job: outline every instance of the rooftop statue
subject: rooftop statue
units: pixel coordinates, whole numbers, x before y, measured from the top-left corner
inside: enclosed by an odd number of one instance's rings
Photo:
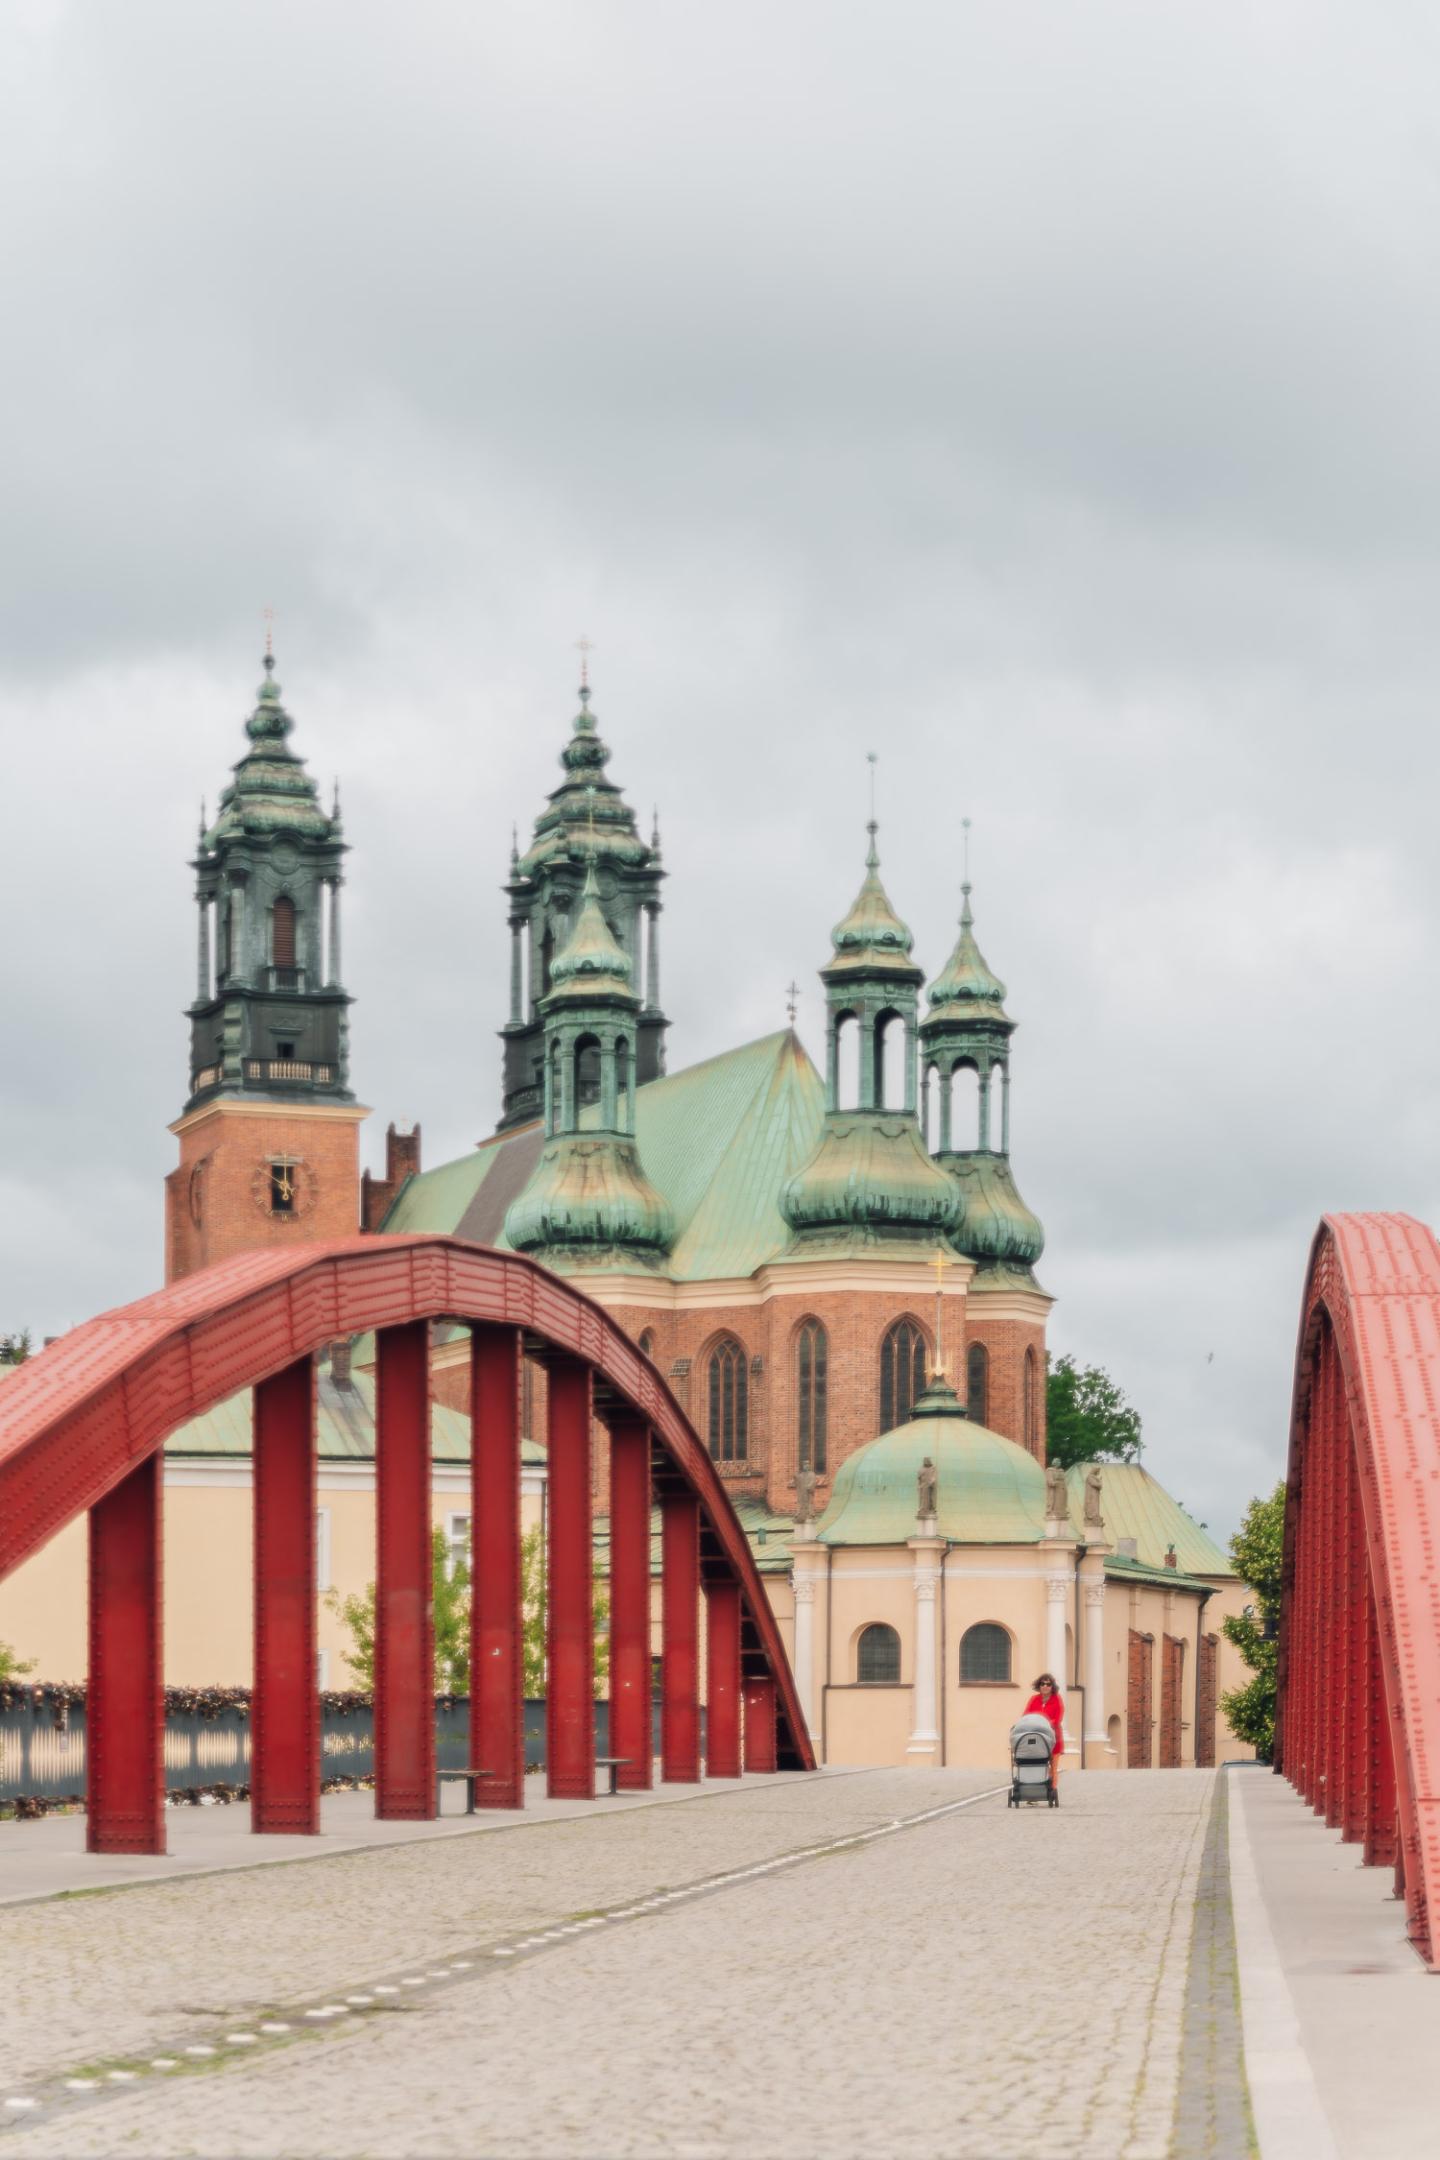
[[[931,1457],[926,1455],[917,1474],[917,1517],[922,1520],[932,1520],[936,1517],[938,1483],[936,1467]]]
[[[1064,1467],[1055,1461],[1046,1468],[1045,1509],[1047,1520],[1062,1522],[1068,1518],[1068,1491]]]
[[[1087,1528],[1103,1529],[1103,1517],[1101,1509],[1102,1473],[1098,1465],[1092,1463],[1085,1477],[1084,1508],[1084,1522]]]

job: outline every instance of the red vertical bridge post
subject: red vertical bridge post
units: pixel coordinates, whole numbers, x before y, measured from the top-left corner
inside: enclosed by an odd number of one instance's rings
[[[776,1694],[774,1681],[767,1676],[747,1678],[744,1687],[744,1765],[747,1772],[774,1772],[777,1768],[776,1721]]]
[[[520,1416],[521,1336],[516,1328],[478,1325],[472,1330],[470,1739],[468,1766],[485,1774],[476,1783],[476,1800],[493,1807],[521,1808],[524,1804],[524,1743],[520,1483],[521,1451]]]
[[[649,1790],[653,1780],[650,1596],[651,1590],[651,1433],[643,1419],[618,1415],[610,1422],[610,1754],[617,1759],[616,1786],[629,1790]]]
[[[158,1451],[127,1474],[89,1510],[89,1668],[86,1716],[87,1786],[86,1850],[99,1853],[166,1853],[164,1814],[162,1592],[161,1584],[163,1451]]]
[[[699,1502],[688,1492],[671,1490],[662,1498],[662,1779],[666,1782],[698,1783],[700,1779],[698,1675],[699,1546]]]
[[[549,1373],[547,1672],[546,1687],[547,1790],[551,1797],[593,1798],[595,1788],[594,1612],[591,1473],[592,1441],[592,1384],[590,1368],[577,1359],[561,1357],[552,1362]]]
[[[738,1778],[741,1774],[741,1597],[739,1584],[729,1575],[706,1577],[706,1771],[710,1777]]]
[[[428,1322],[417,1321],[381,1329],[377,1336],[377,1437],[376,1441],[377,1573],[375,1640],[376,1817],[427,1821],[436,1815],[433,1612],[429,1421]]]
[[[307,1356],[255,1387],[253,1404],[254,1526],[254,1675],[251,1722],[251,1823],[255,1832],[317,1834],[320,1829],[320,1716],[316,1650],[316,1483],[314,1362]]]

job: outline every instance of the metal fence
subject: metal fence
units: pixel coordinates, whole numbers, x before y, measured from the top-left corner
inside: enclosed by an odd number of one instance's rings
[[[86,1766],[86,1714],[83,1702],[60,1705],[28,1698],[0,1710],[0,1807],[31,1798],[49,1802],[84,1799]],[[177,1794],[217,1787],[246,1787],[250,1776],[250,1721],[247,1707],[234,1704],[212,1715],[172,1710],[167,1713],[164,1746],[166,1790]],[[374,1720],[370,1704],[344,1708],[322,1705],[321,1779],[365,1779],[374,1774]],[[469,1762],[469,1702],[450,1698],[435,1704],[437,1770],[464,1770]],[[543,1697],[525,1702],[525,1756],[528,1769],[543,1766],[545,1758],[545,1703]],[[609,1754],[609,1704],[596,1702],[596,1753]],[[659,1750],[660,1718],[658,1701],[654,1711],[654,1746]]]

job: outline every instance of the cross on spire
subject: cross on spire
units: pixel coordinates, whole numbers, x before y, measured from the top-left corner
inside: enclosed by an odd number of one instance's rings
[[[791,984],[787,986],[787,1011],[789,1023],[793,1029],[796,1020],[798,999],[802,993],[799,985],[792,979]]]
[[[275,612],[273,606],[268,605],[263,608],[262,613],[266,626],[265,656],[267,663],[273,663],[273,627]]]
[[[944,1358],[943,1335],[943,1301],[945,1270],[951,1261],[943,1247],[937,1247],[934,1263],[936,1280],[935,1297],[935,1349],[934,1372],[936,1377],[948,1377]]]
[[[594,648],[593,642],[583,635],[576,643],[576,649],[581,653],[581,696],[588,696],[589,689],[588,668],[588,655]]]

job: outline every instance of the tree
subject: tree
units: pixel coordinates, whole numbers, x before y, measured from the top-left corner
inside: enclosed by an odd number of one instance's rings
[[[1241,1687],[1223,1694],[1220,1705],[1238,1739],[1253,1745],[1261,1761],[1269,1761],[1273,1755],[1276,1699],[1276,1679],[1286,1485],[1282,1479],[1271,1494],[1253,1499],[1239,1529],[1230,1542],[1230,1553],[1238,1574],[1255,1593],[1255,1604],[1222,1622],[1222,1632],[1237,1648],[1254,1677]]]
[[[1137,1462],[1143,1448],[1140,1416],[1105,1370],[1097,1367],[1080,1368],[1069,1354],[1049,1363],[1046,1382],[1047,1458],[1065,1467],[1089,1461]]]
[[[30,1331],[27,1327],[7,1336],[0,1337],[0,1366],[15,1366],[24,1362],[31,1354],[33,1345]]]
[[[0,1686],[13,1682],[34,1671],[35,1661],[22,1661],[11,1645],[0,1641]]]
[[[444,1531],[436,1527],[432,1534],[432,1570],[435,1648],[435,1692],[463,1695],[469,1692],[471,1577],[468,1541],[465,1556],[453,1558]],[[544,1694],[545,1654],[545,1585],[541,1534],[537,1527],[521,1539],[522,1681],[525,1696],[538,1697]],[[373,1694],[376,1585],[371,1581],[362,1594],[343,1597],[332,1590],[324,1601],[350,1631],[353,1646],[345,1653],[360,1692]],[[597,1691],[608,1675],[608,1599],[597,1590],[594,1601],[595,1680]]]

